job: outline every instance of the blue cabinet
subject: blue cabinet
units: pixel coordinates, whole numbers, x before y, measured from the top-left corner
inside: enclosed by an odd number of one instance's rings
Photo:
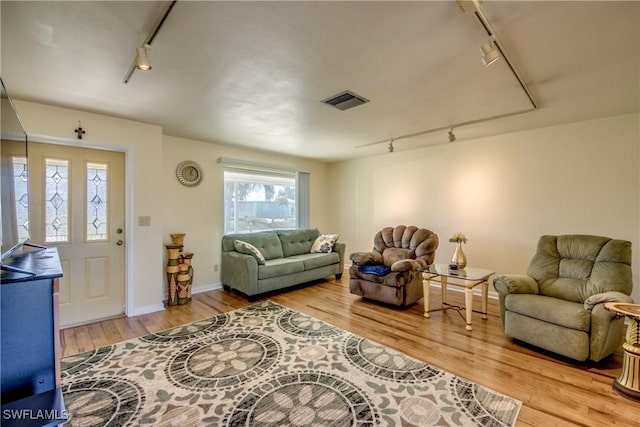
[[[63,276],[57,249],[42,249],[20,252],[5,261],[8,266],[33,273],[2,271],[0,288],[0,379],[2,410],[0,414],[2,425],[47,425],[64,419],[66,414],[60,390],[60,341],[58,319],[59,278]],[[47,402],[58,406],[49,408]]]

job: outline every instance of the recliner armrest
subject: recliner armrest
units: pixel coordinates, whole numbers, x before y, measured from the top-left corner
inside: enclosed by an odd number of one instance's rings
[[[629,296],[620,292],[612,291],[596,294],[595,294],[587,298],[584,303],[584,309],[591,312],[596,305],[601,304],[608,302],[614,302],[629,303],[631,304],[635,301]]]
[[[381,255],[377,252],[356,252],[351,254],[350,255],[350,259],[354,265],[362,266],[365,265],[370,265],[383,264],[383,260]]]
[[[494,280],[494,286],[498,293],[505,295],[508,294],[539,294],[539,287],[537,282],[532,277],[524,275],[497,275]]]
[[[399,260],[395,262],[391,265],[391,271],[397,272],[422,270],[426,268],[427,264],[423,260],[409,259],[405,259],[403,260]]]

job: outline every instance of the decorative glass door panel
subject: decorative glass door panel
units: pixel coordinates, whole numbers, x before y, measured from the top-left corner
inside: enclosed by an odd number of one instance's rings
[[[125,219],[124,153],[40,143],[29,143],[29,180],[31,219],[30,227],[31,239],[34,243],[57,247],[63,267],[64,275],[60,282],[60,326],[72,326],[123,314],[125,298]]]
[[[28,183],[27,160],[25,157],[12,157],[13,173],[13,182],[15,198],[15,215],[17,226],[18,236],[21,241],[29,235],[28,205]]]
[[[87,183],[86,193],[87,195],[86,216],[87,220],[86,241],[103,241],[108,239],[108,164],[87,163],[86,169]]]
[[[68,212],[69,210],[69,183],[68,179],[69,167],[69,161],[63,160],[45,158],[45,171],[44,182],[45,196],[44,200],[45,210],[45,243],[60,242],[69,242],[68,224],[69,218]]]

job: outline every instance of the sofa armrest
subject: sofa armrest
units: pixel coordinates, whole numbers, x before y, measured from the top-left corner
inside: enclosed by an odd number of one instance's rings
[[[338,253],[340,260],[340,275],[344,269],[344,261],[346,249],[346,245],[347,244],[343,243],[336,242],[333,247],[332,252],[334,252]]]
[[[584,303],[584,309],[591,312],[596,305],[605,303],[610,302],[633,303],[633,299],[629,296],[625,294],[618,292],[614,291],[610,291],[593,295],[587,298]]]
[[[494,286],[498,293],[503,295],[512,294],[539,294],[539,288],[537,282],[532,277],[524,275],[497,275],[494,280]]]
[[[223,285],[228,286],[233,289],[239,290],[247,295],[255,295],[260,293],[257,286],[258,276],[258,264],[256,258],[250,255],[244,254],[234,251],[222,252],[221,259],[221,281]]]

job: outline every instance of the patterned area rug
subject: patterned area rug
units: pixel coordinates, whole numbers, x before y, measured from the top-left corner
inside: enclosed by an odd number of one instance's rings
[[[513,426],[522,403],[301,313],[268,301],[256,305],[165,331],[62,359],[63,394],[70,419],[66,425],[97,426],[150,425],[155,426],[374,426]]]

